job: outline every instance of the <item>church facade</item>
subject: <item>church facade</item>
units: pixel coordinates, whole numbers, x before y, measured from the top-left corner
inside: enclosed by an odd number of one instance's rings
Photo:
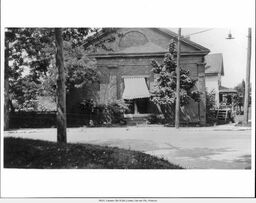
[[[97,104],[106,104],[113,101],[123,99],[130,102],[132,107],[130,116],[135,117],[146,116],[153,113],[159,113],[155,105],[150,100],[150,95],[154,87],[154,76],[151,71],[152,67],[151,62],[155,60],[162,64],[164,56],[168,51],[168,47],[171,39],[177,40],[177,34],[167,29],[161,28],[119,28],[116,33],[113,34],[116,40],[107,43],[108,50],[99,48],[93,53],[89,55],[97,60],[97,67],[100,73],[100,82],[93,97]],[[204,126],[206,119],[206,99],[205,76],[205,66],[204,57],[211,51],[206,48],[187,39],[183,38],[181,40],[181,68],[190,70],[190,76],[197,80],[196,88],[200,91],[201,99],[200,103],[196,103],[192,101],[188,105],[183,108],[183,112],[189,120],[189,122],[197,122]]]

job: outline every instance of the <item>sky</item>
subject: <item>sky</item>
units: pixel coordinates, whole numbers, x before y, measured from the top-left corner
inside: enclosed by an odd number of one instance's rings
[[[238,28],[182,28],[182,35],[184,36],[192,34],[190,40],[195,42],[209,49],[210,49],[211,53],[223,53],[224,71],[224,76],[222,76],[222,86],[233,88],[238,84],[242,82],[243,79],[245,79],[246,71],[247,49],[248,32],[248,28],[244,27]],[[251,70],[255,68],[255,58],[252,50]],[[230,31],[235,39],[229,40],[225,39],[228,35]],[[173,31],[177,32],[177,29],[169,28]],[[206,32],[199,33],[201,31],[205,31]],[[252,49],[254,46],[252,42]],[[194,34],[193,33],[198,33]]]

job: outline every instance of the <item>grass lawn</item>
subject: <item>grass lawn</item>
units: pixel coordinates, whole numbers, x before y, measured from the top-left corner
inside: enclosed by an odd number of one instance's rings
[[[110,147],[105,147],[96,145],[84,144],[59,144],[52,142],[19,138],[4,138],[4,168],[26,168],[49,169],[182,169],[181,167],[170,163],[168,161],[146,154],[140,152]]]

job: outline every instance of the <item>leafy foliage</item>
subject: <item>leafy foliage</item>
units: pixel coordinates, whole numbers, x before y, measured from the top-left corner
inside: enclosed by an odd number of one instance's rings
[[[41,76],[45,74],[50,63],[49,57],[49,53],[43,50],[47,46],[53,46],[51,33],[49,29],[27,28],[7,28],[5,34],[5,58],[6,62],[5,69],[5,78],[9,84],[9,90],[6,95],[10,101],[11,107],[12,105],[11,99],[12,100],[16,101],[17,105],[15,107],[20,110],[31,108],[35,108],[36,103],[35,100],[40,91],[41,87]]]
[[[42,88],[42,86],[34,81],[31,75],[28,75],[21,78],[19,78],[16,82],[12,82],[11,85],[11,97],[15,99],[16,103],[15,109],[20,110],[26,110],[24,111],[31,109],[37,109],[37,97],[39,93]]]
[[[105,106],[106,110],[107,110],[106,113],[109,114],[109,115],[111,119],[111,124],[113,123],[117,123],[124,122],[123,119],[124,119],[124,115],[125,111],[128,111],[129,109],[127,104],[122,100],[118,100],[116,101],[111,103]]]
[[[245,96],[245,81],[243,80],[242,82],[237,85],[236,85],[234,89],[237,90],[238,95],[234,95],[232,99],[233,99],[234,105],[238,109],[236,113],[239,114],[243,114],[243,110],[242,110],[243,108]],[[251,105],[251,85],[250,83],[249,90],[249,105]]]
[[[216,102],[215,101],[215,94],[214,90],[208,93],[207,91],[206,96],[206,122],[209,124],[213,124],[217,122],[215,111]]]
[[[53,46],[54,44],[51,29],[26,28],[8,28],[5,33],[5,48],[8,52],[9,67],[6,67],[6,73],[8,77],[21,76],[22,68],[23,65],[30,67],[30,73],[33,77],[33,78],[37,83],[41,73],[45,73],[49,64],[49,53],[45,52],[44,49],[47,46]],[[18,76],[17,72],[20,73]]]
[[[176,66],[177,66],[175,58],[177,53],[176,50],[176,44],[174,40],[172,40],[169,45],[169,53],[165,54],[165,56],[162,64],[160,64],[154,60],[152,62],[152,67],[153,67],[152,71],[155,75],[155,79],[154,84],[155,88],[153,94],[152,101],[156,104],[160,106],[164,115],[166,119],[171,120],[174,115],[174,110],[176,99],[176,79],[177,81],[176,74]],[[200,96],[200,92],[194,89],[196,80],[191,78],[189,74],[190,74],[188,70],[183,70],[185,69],[180,68],[180,101],[181,107],[189,103],[189,98],[192,98],[194,101],[199,102]]]
[[[71,42],[64,42],[64,60],[66,79],[66,90],[69,95],[74,88],[79,88],[92,83],[98,81],[98,76],[96,68],[96,61],[93,59],[88,57],[85,52],[83,48],[79,47],[73,48]],[[44,90],[44,94],[50,96],[55,97],[56,85],[57,69],[55,66],[55,58],[51,62],[51,66],[49,66],[48,71],[43,81]]]
[[[97,105],[92,101],[94,100],[88,100],[83,102],[84,108],[86,113],[91,113],[92,115],[92,119],[91,123],[88,124],[92,126],[96,125],[102,126],[109,126],[113,124],[123,124],[125,123],[124,119],[124,115],[125,111],[129,110],[128,104],[127,104],[122,100],[118,100],[107,104],[103,104]]]
[[[9,92],[11,95],[10,100],[17,100],[20,105],[25,101],[29,104],[30,99],[35,98],[40,94],[45,93],[48,95],[54,95],[56,87],[55,77],[57,73],[55,69],[55,50],[54,29],[50,28],[7,28],[5,32],[5,49],[7,65],[5,68],[5,77],[9,82],[10,87]],[[91,45],[96,41],[98,42],[93,45],[108,48],[103,44],[107,41],[114,40],[112,35],[111,39],[107,38],[103,39],[102,36],[107,33],[115,32],[115,29],[111,28],[65,28],[62,33],[64,41],[69,42],[69,44],[66,48],[64,57],[66,66],[67,81],[66,85],[68,90],[79,86],[84,85],[96,80],[95,61],[85,56],[85,50],[89,50]],[[53,77],[49,81],[47,77]],[[47,88],[42,88],[43,84]],[[31,94],[33,95],[27,97],[27,95]]]
[[[242,107],[244,104],[245,87],[245,83],[244,79],[241,83],[234,87],[236,88],[233,89],[237,90],[237,92],[238,94],[233,97],[234,105],[239,108],[239,111],[236,113],[240,113],[238,114],[242,113]]]

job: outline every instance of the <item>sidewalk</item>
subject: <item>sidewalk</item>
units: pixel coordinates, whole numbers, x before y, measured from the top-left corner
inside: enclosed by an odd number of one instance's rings
[[[193,131],[202,131],[200,130],[207,131],[217,131],[221,130],[226,131],[239,131],[250,130],[253,128],[250,126],[242,126],[238,125],[235,123],[228,123],[230,124],[225,124],[213,126],[197,127],[180,127],[177,129],[174,127],[167,127],[163,125],[154,124],[150,125],[140,124],[136,126],[108,127],[83,127],[71,128],[67,128],[67,131],[73,129],[95,129],[93,130],[100,129],[98,130],[103,129],[129,129],[138,128],[142,129],[143,128],[147,128],[151,129],[156,128],[156,129],[161,128],[176,130]],[[5,130],[5,134],[18,132],[21,133],[32,133],[38,131],[51,130],[49,131],[56,130],[56,128],[24,128],[22,129],[13,129],[6,131]]]
[[[231,123],[231,124],[220,125],[216,126],[213,127],[213,130],[222,130],[226,131],[224,130],[233,131],[239,131],[250,130],[252,129],[251,126],[240,126],[235,123]]]

